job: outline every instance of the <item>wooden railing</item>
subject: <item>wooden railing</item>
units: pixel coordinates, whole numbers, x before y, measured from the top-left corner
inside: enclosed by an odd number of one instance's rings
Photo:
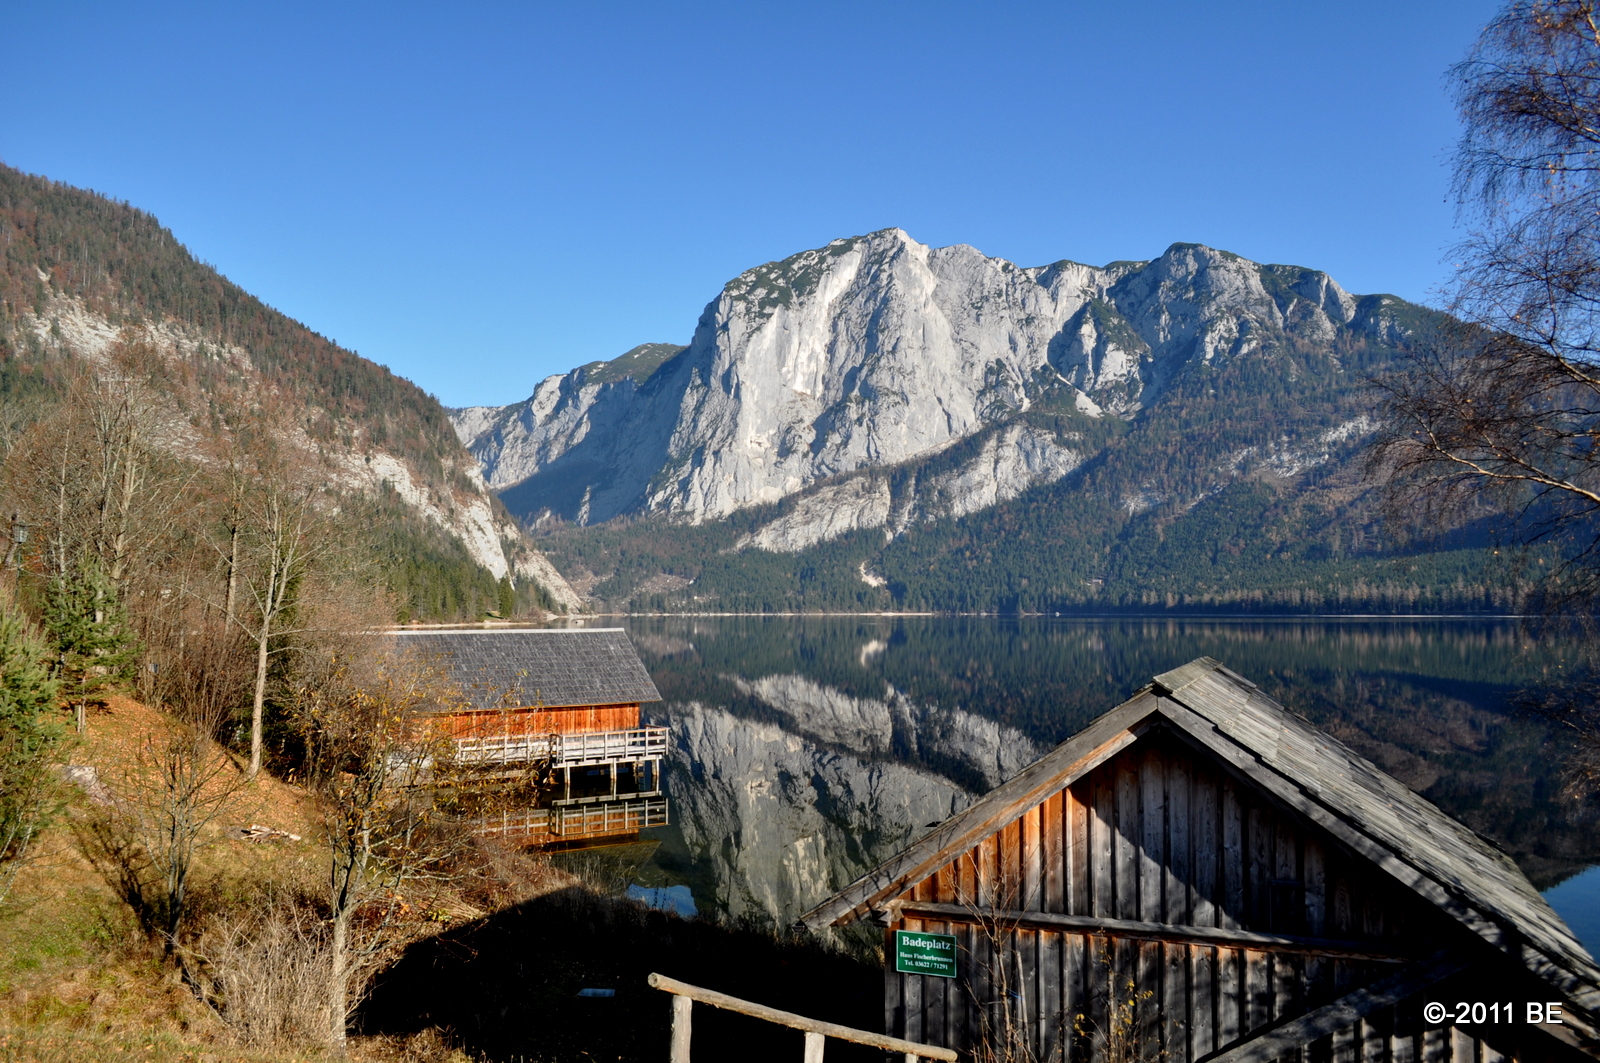
[[[804,1034],[804,1063],[822,1063],[825,1039],[830,1037],[904,1054],[904,1063],[915,1063],[919,1058],[954,1062],[958,1055],[951,1049],[933,1046],[817,1020],[684,983],[657,973],[648,975],[648,985],[673,995],[673,1017],[671,1037],[670,1063],[690,1063],[691,1008],[694,1001],[801,1030]]]
[[[534,840],[571,840],[625,833],[669,824],[668,803],[664,796],[615,800],[593,805],[519,809],[479,818],[472,823],[475,832],[486,835]]]
[[[526,734],[483,736],[458,739],[456,743],[456,758],[462,764],[506,764],[548,760],[553,767],[659,759],[666,755],[669,729],[662,727],[647,727],[621,731],[577,733]]]

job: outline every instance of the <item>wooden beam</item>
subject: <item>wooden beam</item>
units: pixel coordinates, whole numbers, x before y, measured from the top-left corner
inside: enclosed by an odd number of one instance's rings
[[[1243,1041],[1200,1059],[1197,1063],[1267,1063],[1353,1024],[1377,1011],[1395,1004],[1465,969],[1469,965],[1462,958],[1446,953],[1441,953],[1378,981],[1347,994],[1329,1004],[1298,1017],[1257,1032]]]
[[[897,914],[948,922],[1021,927],[1158,941],[1176,944],[1190,944],[1319,955],[1372,962],[1412,962],[1414,958],[1375,948],[1372,943],[1263,933],[1232,929],[1026,911],[992,911],[955,904],[911,901],[884,906],[891,920]]]
[[[675,995],[674,1012],[676,1018],[680,1001],[686,1006],[690,1000],[794,1028],[807,1033],[807,1046],[814,1043],[810,1035],[818,1035],[815,1043],[820,1046],[821,1038],[828,1037],[864,1044],[890,1052],[953,1063],[957,1060],[957,1053],[951,1049],[919,1043],[818,1020],[748,1001],[715,991],[691,985],[657,973],[651,973],[647,980],[650,986]]]
[[[670,1047],[670,1063],[691,1063],[692,1006],[694,1001],[685,996],[673,996],[672,1001],[672,1021]]]

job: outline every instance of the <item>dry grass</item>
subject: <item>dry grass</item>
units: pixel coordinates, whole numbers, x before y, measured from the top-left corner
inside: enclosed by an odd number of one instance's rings
[[[68,787],[66,820],[45,833],[36,860],[19,875],[11,900],[0,912],[0,1061],[165,1060],[278,1063],[329,1058],[316,1045],[322,1029],[304,1030],[306,1016],[320,1013],[305,1000],[306,963],[316,963],[314,919],[286,899],[314,895],[326,871],[317,844],[317,809],[305,791],[264,774],[229,796],[224,813],[207,829],[197,864],[194,898],[198,945],[205,954],[207,972],[234,1003],[221,1014],[197,998],[142,936],[130,912],[80,851],[73,827],[98,811],[84,792]],[[89,716],[88,729],[64,756],[70,763],[92,765],[112,790],[137,767],[136,752],[147,738],[172,724],[169,718],[130,698],[116,697]],[[350,1057],[380,1063],[467,1063],[435,1030],[404,1037],[353,1039]],[[440,927],[481,912],[468,899],[438,897],[426,920]],[[238,836],[238,828],[257,823],[301,836],[301,840],[249,841]],[[484,880],[502,889],[501,876],[490,869]]]

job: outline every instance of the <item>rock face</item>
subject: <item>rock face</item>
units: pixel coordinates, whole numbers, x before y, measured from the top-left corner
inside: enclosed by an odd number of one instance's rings
[[[882,528],[889,538],[915,520],[964,515],[1068,475],[1083,459],[1073,440],[1027,421],[1030,409],[1054,402],[1088,415],[1133,417],[1180,374],[1300,342],[1326,348],[1341,338],[1395,328],[1381,297],[1353,298],[1325,274],[1297,267],[1266,266],[1199,245],[1177,244],[1156,260],[1093,267],[1067,261],[1025,269],[962,245],[932,249],[891,228],[810,251],[740,274],[705,311],[689,346],[588,366],[545,380],[525,403],[454,411],[456,429],[512,512],[592,523],[623,514],[662,514],[692,523],[718,519],[745,508],[806,496],[741,541],[741,547],[790,552],[859,528]],[[914,466],[966,442],[959,463],[924,476]],[[886,472],[909,469],[915,474],[891,487]]]
[[[1032,762],[1043,751],[1020,732],[963,710],[917,703],[889,686],[883,699],[855,697],[800,675],[782,674],[750,679],[728,677],[741,692],[755,697],[781,715],[783,723],[757,723],[700,701],[670,703],[664,708],[674,736],[668,785],[673,823],[695,865],[708,876],[709,905],[724,916],[790,924],[794,918]]]

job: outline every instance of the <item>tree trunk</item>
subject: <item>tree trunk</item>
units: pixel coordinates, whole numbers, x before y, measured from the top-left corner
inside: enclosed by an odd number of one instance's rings
[[[230,527],[230,545],[228,563],[228,573],[225,603],[225,617],[230,626],[235,622],[237,595],[239,545],[240,531],[238,522],[236,519]]]
[[[346,1043],[348,988],[348,937],[352,908],[342,907],[336,910],[332,922],[328,990],[329,1022],[329,1040],[332,1047],[342,1056]]]
[[[260,628],[257,634],[257,663],[251,721],[251,747],[249,775],[253,779],[260,769],[262,758],[264,698],[267,677],[270,630],[270,617],[264,612]]]

